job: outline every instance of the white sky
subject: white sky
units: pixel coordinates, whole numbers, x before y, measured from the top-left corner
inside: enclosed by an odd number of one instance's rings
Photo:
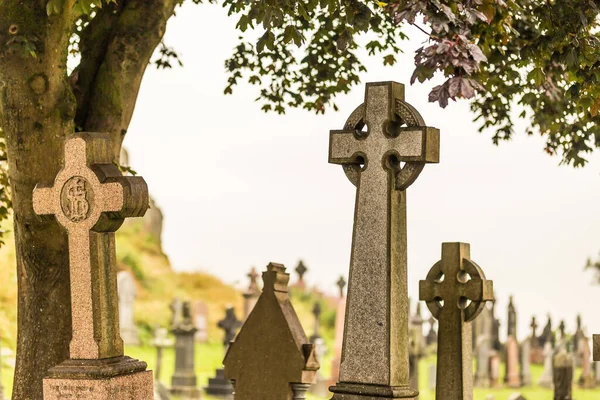
[[[300,110],[289,110],[286,116],[261,113],[256,88],[243,84],[230,96],[222,95],[226,82],[224,62],[237,42],[236,20],[226,17],[226,10],[214,5],[184,6],[168,25],[165,41],[181,53],[185,67],[162,71],[148,67],[130,129],[125,141],[133,168],[148,181],[151,193],[165,214],[163,245],[176,270],[204,269],[231,283],[245,283],[245,274],[252,265],[262,269],[270,261],[283,262],[291,270],[301,257],[309,269],[307,280],[333,293],[338,275],[348,273],[355,192],[340,166],[327,164],[329,130],[342,128],[347,116],[363,100],[364,84],[337,100],[341,111],[319,116]],[[600,331],[600,320],[596,317],[600,286],[592,286],[593,274],[582,271],[587,258],[600,252],[599,174],[600,160],[596,154],[584,170],[558,165],[560,160],[544,154],[542,138],[517,135],[513,141],[497,147],[491,144],[491,132],[479,134],[466,102],[452,103],[445,111],[426,101],[431,84],[407,86],[407,100],[421,112],[428,125],[441,128],[441,164],[427,166],[408,194],[409,295],[418,298],[418,282],[440,257],[442,241],[462,241],[471,243],[471,256],[494,282],[500,315],[505,320],[509,293],[515,296],[521,337],[529,332],[530,316],[537,315],[540,326],[546,323],[546,314],[551,311],[555,325],[564,317],[570,330],[574,328],[576,312],[581,312],[589,334]],[[413,69],[412,50],[421,45],[422,36],[416,36],[398,66],[383,68],[379,57],[367,60],[369,72],[363,76],[363,82],[393,80],[407,84]]]

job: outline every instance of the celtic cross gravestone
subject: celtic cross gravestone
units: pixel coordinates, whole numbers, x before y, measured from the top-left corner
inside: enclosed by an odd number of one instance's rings
[[[148,207],[149,198],[146,183],[141,177],[124,177],[113,162],[112,145],[108,134],[92,133],[79,133],[71,136],[65,142],[64,166],[51,185],[38,184],[33,193],[33,207],[36,214],[43,216],[53,216],[67,232],[69,249],[72,326],[72,338],[70,344],[70,359],[51,369],[48,377],[44,381],[44,399],[89,398],[151,399],[153,395],[152,374],[146,370],[146,363],[123,356],[123,342],[119,336],[118,301],[116,273],[115,232],[121,225],[126,217],[142,217]]]
[[[472,329],[470,324],[484,308],[486,302],[494,300],[493,283],[485,279],[485,275],[477,264],[470,260],[470,245],[465,243],[442,243],[442,259],[431,268],[426,279],[421,281],[419,286],[420,300],[424,300],[433,316],[439,321],[438,338],[436,392],[436,399],[453,400],[471,400],[473,395],[472,390]]]
[[[339,383],[330,389],[334,394],[333,399],[364,399],[373,397],[390,398],[410,398],[418,394],[409,387],[409,362],[406,225],[406,190],[416,179],[426,163],[437,163],[439,159],[439,130],[426,126],[418,111],[404,101],[404,85],[393,82],[367,83],[364,102],[351,114],[342,130],[334,130],[330,132],[329,162],[342,165],[347,177],[357,187],[352,247],[342,361],[341,360]]]

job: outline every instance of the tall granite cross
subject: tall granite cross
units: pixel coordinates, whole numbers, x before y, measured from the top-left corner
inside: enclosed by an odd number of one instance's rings
[[[364,399],[376,396],[387,398],[410,398],[418,394],[409,387],[409,362],[406,215],[406,188],[414,182],[426,163],[437,163],[439,159],[439,130],[426,126],[420,114],[404,100],[404,85],[393,82],[379,82],[366,84],[365,101],[349,117],[343,130],[334,130],[330,132],[329,162],[342,165],[347,177],[357,188],[348,292],[343,352],[338,384],[329,390],[335,393],[333,399]]]
[[[532,332],[531,337],[535,340],[537,337],[536,331],[537,331],[538,326],[535,315],[534,317],[533,315],[532,320],[530,326],[532,328]]]
[[[426,279],[421,281],[419,286],[420,300],[424,300],[433,316],[439,320],[436,391],[436,398],[447,400],[472,400],[472,330],[469,323],[475,319],[483,309],[486,301],[493,301],[493,283],[486,280],[485,275],[479,266],[470,259],[470,245],[465,243],[442,243],[442,259],[431,268]]]
[[[151,371],[146,371],[146,363],[124,356],[123,342],[120,338],[115,243],[115,232],[127,217],[143,216],[148,208],[149,200],[147,185],[141,177],[124,177],[113,162],[113,148],[108,134],[94,133],[76,133],[65,141],[64,165],[51,186],[38,184],[33,193],[33,208],[37,215],[53,216],[68,234],[72,325],[72,336],[70,344],[70,358],[49,370],[48,377],[44,379],[44,400],[60,400],[70,398],[111,398],[116,396],[124,400],[133,400],[151,398],[153,391]],[[80,397],[80,393],[93,393],[92,397]]]
[[[70,264],[71,303],[73,334],[70,346],[70,359],[98,359],[123,356],[123,344],[119,334],[114,232],[120,227],[126,217],[142,217],[148,208],[149,198],[146,184],[142,177],[123,176],[113,162],[113,148],[107,134],[79,133],[70,137],[65,143],[65,161],[63,169],[56,176],[53,186],[36,185],[33,195],[33,208],[37,215],[53,215],[68,233]]]

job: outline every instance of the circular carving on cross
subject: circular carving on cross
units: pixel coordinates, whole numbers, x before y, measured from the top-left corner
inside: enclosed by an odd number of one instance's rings
[[[61,191],[60,200],[61,209],[67,219],[68,219],[72,222],[80,222],[87,219],[93,206],[94,194],[91,186],[87,180],[80,176],[74,176],[66,181]]]
[[[396,99],[395,104],[395,115],[399,118],[395,121],[389,121],[385,128],[386,134],[390,136],[395,136],[397,129],[404,126],[409,127],[426,127],[425,123],[419,112],[409,104],[401,100]],[[417,178],[425,166],[425,162],[410,161],[393,167],[396,171],[396,189],[403,190],[410,186]],[[365,126],[364,118],[365,112],[364,102],[356,108],[350,115],[346,121],[344,126],[344,130],[355,130],[357,139],[364,139],[370,134],[362,131]],[[360,165],[347,163],[341,165],[347,177],[354,186],[358,186],[359,174],[365,168]],[[365,159],[365,164],[369,161]]]
[[[438,295],[433,299],[426,301],[426,305],[433,316],[439,320],[441,310],[445,307],[455,307],[464,311],[464,322],[472,322],[481,312],[485,305],[486,301],[480,295],[476,298],[471,298],[468,294],[467,286],[471,280],[486,281],[485,275],[482,270],[476,263],[469,259],[463,257],[463,269],[455,271],[447,276],[442,272],[442,261],[438,261],[429,271],[425,281],[432,285],[438,286]]]

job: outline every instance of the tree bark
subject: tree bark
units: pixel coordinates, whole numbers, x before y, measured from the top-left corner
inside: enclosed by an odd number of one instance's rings
[[[110,133],[115,145],[115,156],[118,160],[122,141],[132,116],[143,74],[153,52],[163,36],[167,20],[172,16],[178,0],[122,0],[105,21],[111,28],[89,38],[81,36],[82,49],[100,46],[93,51],[82,50],[82,64],[71,77],[67,77],[66,64],[69,38],[73,28],[71,10],[75,0],[64,0],[62,12],[48,18],[46,11],[47,0],[2,0],[0,6],[0,123],[6,135],[10,182],[12,193],[19,292],[17,354],[12,400],[38,400],[43,398],[42,381],[48,369],[67,359],[71,332],[71,316],[67,235],[54,219],[43,219],[33,214],[32,193],[37,183],[51,183],[62,166],[64,138],[75,131],[75,120],[79,129]]]
[[[19,295],[18,304],[18,324],[17,355],[13,394],[13,399],[42,399],[42,378],[47,369],[68,358],[68,346],[71,335],[71,321],[67,237],[54,220],[43,220],[34,214],[32,206],[32,191],[38,182],[52,182],[61,167],[63,138],[73,132],[74,98],[66,81],[66,61],[71,8],[74,0],[65,1],[65,12],[50,18],[46,15],[45,2],[37,0],[25,2],[6,0],[0,3],[0,109],[3,129],[6,135],[10,183],[12,191]]]

